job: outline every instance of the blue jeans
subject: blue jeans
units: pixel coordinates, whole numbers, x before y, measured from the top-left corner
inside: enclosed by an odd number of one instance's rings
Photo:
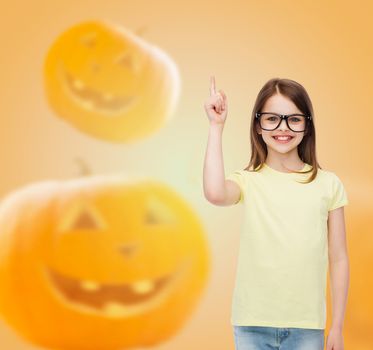
[[[291,328],[284,328],[261,326],[241,326],[233,325],[235,346],[235,350],[324,350],[324,329]]]

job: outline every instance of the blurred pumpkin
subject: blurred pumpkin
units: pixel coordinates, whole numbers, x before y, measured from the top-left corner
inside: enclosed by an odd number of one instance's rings
[[[157,182],[146,180],[129,181],[120,175],[96,175],[61,181],[47,181],[29,185],[12,193],[2,201],[0,208],[0,311],[6,321],[26,339],[38,345],[61,349],[115,349],[156,344],[167,339],[182,327],[195,307],[205,285],[209,269],[209,252],[203,229],[196,215],[188,204],[167,186]]]
[[[47,54],[44,67],[45,90],[50,106],[59,116],[87,134],[113,142],[128,142],[149,136],[161,128],[174,111],[180,92],[180,78],[178,68],[172,59],[163,51],[123,27],[108,22],[88,21],[73,26],[60,35],[51,46]]]

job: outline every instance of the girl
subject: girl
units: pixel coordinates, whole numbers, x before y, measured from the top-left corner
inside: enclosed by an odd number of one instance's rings
[[[326,350],[343,350],[342,330],[349,282],[349,267],[345,236],[344,207],[349,202],[343,185],[336,173],[321,169],[316,157],[316,137],[312,104],[304,87],[293,80],[275,78],[268,81],[259,92],[252,112],[250,129],[251,159],[246,169],[234,171],[225,178],[222,151],[222,133],[228,110],[227,97],[223,91],[216,92],[215,79],[211,76],[210,95],[204,105],[210,124],[209,134],[203,173],[204,193],[207,200],[215,205],[224,206],[240,203],[244,206],[244,217],[240,240],[235,286],[233,292],[231,322],[233,329],[236,350],[278,349],[283,350],[324,350],[324,334],[326,319],[326,285],[327,269],[330,265],[333,319],[326,343]]]

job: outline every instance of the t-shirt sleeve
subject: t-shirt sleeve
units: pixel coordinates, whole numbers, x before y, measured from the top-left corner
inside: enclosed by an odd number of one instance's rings
[[[238,201],[234,204],[243,203],[244,199],[245,189],[246,185],[245,184],[245,173],[244,175],[245,170],[236,170],[228,175],[227,177],[226,175],[226,180],[230,180],[236,182],[240,189],[240,197]]]
[[[343,184],[337,175],[333,174],[331,188],[332,186],[332,193],[329,205],[329,207],[328,211],[330,211],[343,206],[347,205],[349,202],[346,191]]]

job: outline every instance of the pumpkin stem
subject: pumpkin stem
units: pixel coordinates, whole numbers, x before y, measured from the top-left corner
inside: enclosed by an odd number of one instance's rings
[[[146,30],[146,26],[144,24],[143,26],[139,28],[134,32],[139,36],[143,36],[143,34]]]
[[[75,161],[79,163],[80,167],[80,175],[83,176],[89,175],[92,174],[91,168],[90,168],[88,164],[84,159],[80,157],[76,157],[75,160]]]

